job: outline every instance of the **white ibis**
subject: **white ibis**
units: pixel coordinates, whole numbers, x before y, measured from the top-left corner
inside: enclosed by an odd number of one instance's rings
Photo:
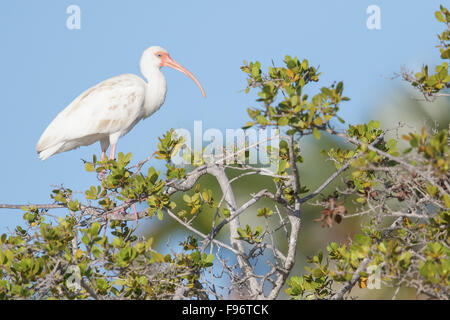
[[[109,159],[114,159],[118,139],[130,131],[140,120],[148,117],[157,111],[165,101],[166,91],[166,80],[160,68],[167,66],[184,73],[192,79],[200,88],[204,97],[206,98],[203,88],[193,74],[171,58],[167,51],[163,47],[153,46],[144,51],[140,61],[141,74],[147,79],[148,83],[141,78],[133,74],[123,74],[104,81],[85,91],[60,113],[56,117],[46,129],[40,138],[36,148],[40,158],[44,160],[55,154],[71,150],[81,146],[90,145],[97,141],[100,141],[102,153],[101,159],[105,160],[107,147],[111,146]]]

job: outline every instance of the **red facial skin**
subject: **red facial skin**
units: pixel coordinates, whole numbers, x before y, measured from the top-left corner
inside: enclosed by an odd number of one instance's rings
[[[206,96],[203,88],[200,83],[193,74],[181,65],[171,58],[169,54],[161,51],[155,53],[155,56],[161,60],[161,64],[160,65],[161,67],[165,66],[170,67],[183,73],[190,77],[197,84],[201,90],[203,96],[206,98]]]

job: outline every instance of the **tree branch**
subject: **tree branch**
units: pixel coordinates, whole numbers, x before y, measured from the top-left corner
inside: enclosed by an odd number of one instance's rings
[[[236,249],[239,253],[238,257],[237,257],[239,265],[245,276],[248,280],[249,287],[251,296],[257,294],[258,290],[258,283],[254,276],[252,267],[250,263],[244,254],[245,251],[242,242],[236,239],[240,236],[237,231],[240,227],[240,223],[238,217],[230,221],[230,242],[234,249]],[[222,191],[225,195],[225,199],[227,203],[228,208],[232,216],[237,211],[237,205],[235,197],[231,188],[229,188],[229,181],[226,175],[224,168],[217,165],[213,165],[215,166],[208,167],[207,172],[212,175],[216,178],[220,186]]]
[[[369,256],[367,256],[367,257],[363,259],[356,271],[353,274],[352,278],[334,294],[331,298],[331,300],[342,300],[344,295],[350,290],[353,288],[360,278],[360,277],[359,273],[364,271],[371,260]]]
[[[327,179],[312,193],[300,199],[300,202],[303,203],[313,198],[319,194],[333,181],[350,166],[351,162],[361,156],[361,155],[365,152],[361,151],[345,163],[339,170],[334,173]],[[383,139],[385,135],[385,131],[378,137],[369,145],[375,145]]]

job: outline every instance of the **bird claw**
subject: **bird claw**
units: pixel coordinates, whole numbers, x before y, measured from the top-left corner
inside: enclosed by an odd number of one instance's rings
[[[135,216],[135,220],[137,224],[139,218],[137,210],[134,203],[132,203],[131,206],[133,209],[134,214]],[[119,212],[123,214],[126,214],[126,212],[124,208],[123,207],[115,211],[113,211],[113,213],[115,212]],[[129,202],[128,200],[127,202]],[[105,218],[106,220],[106,217]]]
[[[135,216],[135,220],[137,224],[138,221],[138,214],[134,203],[133,202],[132,206]]]

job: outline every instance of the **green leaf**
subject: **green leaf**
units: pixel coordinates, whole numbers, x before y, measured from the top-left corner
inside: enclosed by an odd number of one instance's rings
[[[262,125],[266,125],[270,123],[269,122],[263,115],[260,115],[256,117],[257,122]]]
[[[435,14],[436,19],[440,22],[441,22],[445,23],[446,21],[444,17],[440,11],[436,11]]]
[[[343,83],[342,81],[338,83],[336,87],[336,91],[340,94],[342,93],[343,89]]]
[[[230,216],[230,210],[226,208],[225,207],[222,211],[224,216],[227,218]]]
[[[446,208],[450,208],[450,197],[446,194],[444,194],[443,199],[444,199],[444,203]]]
[[[157,216],[159,220],[163,220],[163,214],[162,210],[158,210],[157,212]]]
[[[78,200],[74,201],[70,201],[68,204],[69,209],[72,211],[78,211],[79,209],[79,205]]]
[[[82,242],[86,245],[88,245],[90,241],[88,237],[85,235],[82,237]]]
[[[359,244],[362,245],[370,245],[372,242],[371,238],[369,236],[362,234],[356,234],[354,237],[354,242]]]
[[[278,125],[280,126],[284,126],[288,124],[289,122],[289,118],[287,117],[281,117],[278,121]]]
[[[242,128],[243,129],[247,129],[254,126],[255,123],[253,122],[248,121]]]
[[[215,258],[213,254],[209,254],[205,259],[204,262],[207,264],[211,264],[211,266]]]
[[[321,136],[320,131],[316,128],[314,126],[313,130],[313,134],[316,139],[319,140]]]
[[[322,126],[323,125],[323,121],[321,117],[320,118],[319,116],[315,118],[313,122],[314,124],[318,126]],[[320,136],[319,137],[320,139]]]
[[[94,171],[94,167],[93,163],[87,162],[85,164],[85,170],[88,172],[92,172]]]

